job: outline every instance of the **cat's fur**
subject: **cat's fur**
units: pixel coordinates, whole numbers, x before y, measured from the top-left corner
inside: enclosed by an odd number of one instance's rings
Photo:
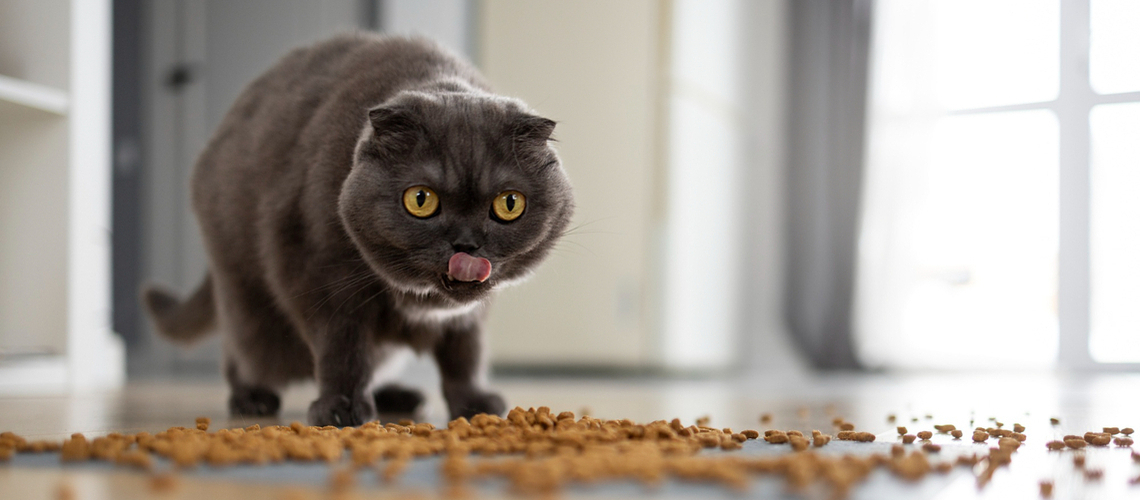
[[[277,413],[281,388],[288,383],[316,376],[320,394],[308,411],[311,425],[356,425],[379,411],[412,411],[423,399],[417,392],[373,381],[373,376],[402,349],[434,355],[452,418],[504,411],[504,400],[480,386],[485,369],[481,330],[491,290],[526,277],[548,253],[566,228],[574,207],[570,187],[555,151],[547,144],[555,122],[537,116],[521,101],[495,95],[474,68],[427,40],[359,35],[342,36],[291,52],[244,90],[199,158],[192,179],[193,203],[210,258],[209,271],[200,288],[184,302],[158,289],[147,289],[143,298],[158,329],[174,340],[191,341],[217,327],[224,336],[224,372],[232,390],[229,408],[236,414],[261,415]],[[493,267],[486,282],[452,282],[447,276],[449,258],[458,251],[489,259]],[[403,190],[416,185],[428,185],[440,196],[440,212],[424,220],[411,216],[402,204]],[[490,216],[493,197],[508,189],[527,195],[525,213],[507,224]]]

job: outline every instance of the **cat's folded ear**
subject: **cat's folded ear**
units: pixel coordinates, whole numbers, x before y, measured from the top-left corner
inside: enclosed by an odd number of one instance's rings
[[[551,140],[552,134],[556,125],[555,121],[540,116],[530,115],[524,115],[515,123],[514,134],[515,138],[522,141],[545,143],[546,141]]]
[[[381,105],[369,110],[369,120],[373,129],[373,139],[382,148],[394,152],[406,151],[415,146],[422,136],[422,127],[419,120],[414,111],[411,107],[396,105]]]

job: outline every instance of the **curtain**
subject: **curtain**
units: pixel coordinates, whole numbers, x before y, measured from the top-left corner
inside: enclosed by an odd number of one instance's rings
[[[847,369],[860,367],[853,348],[852,310],[863,163],[866,99],[872,9],[871,0],[798,0],[790,2],[789,116],[788,129],[790,139],[787,159],[786,246],[785,319],[795,342],[815,368]]]

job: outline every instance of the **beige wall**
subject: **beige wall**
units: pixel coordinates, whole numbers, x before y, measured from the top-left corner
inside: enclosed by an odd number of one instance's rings
[[[658,89],[661,74],[663,3],[655,0],[548,2],[524,0],[487,0],[480,9],[478,54],[483,71],[499,93],[523,98],[540,113],[559,122],[555,134],[566,171],[573,182],[578,206],[571,234],[566,237],[550,259],[529,282],[504,291],[493,306],[489,325],[492,353],[498,364],[553,364],[637,366],[646,363],[652,350],[648,309],[653,286],[646,257],[650,239],[657,163]]]

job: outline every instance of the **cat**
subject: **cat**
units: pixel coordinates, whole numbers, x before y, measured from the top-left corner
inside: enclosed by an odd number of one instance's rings
[[[520,100],[496,95],[472,66],[429,40],[352,33],[292,51],[244,89],[197,160],[191,181],[193,206],[209,256],[209,269],[199,288],[184,301],[157,287],[144,287],[142,299],[158,332],[177,342],[189,343],[217,329],[224,335],[224,374],[231,390],[229,409],[234,415],[274,416],[280,408],[280,390],[289,383],[315,377],[320,394],[307,411],[310,425],[359,426],[376,412],[411,413],[424,401],[421,393],[390,383],[394,366],[409,350],[434,356],[442,381],[442,390],[451,418],[504,413],[505,400],[483,386],[486,370],[483,325],[491,292],[527,278],[565,232],[575,207],[569,180],[551,143],[555,122],[536,114]]]

